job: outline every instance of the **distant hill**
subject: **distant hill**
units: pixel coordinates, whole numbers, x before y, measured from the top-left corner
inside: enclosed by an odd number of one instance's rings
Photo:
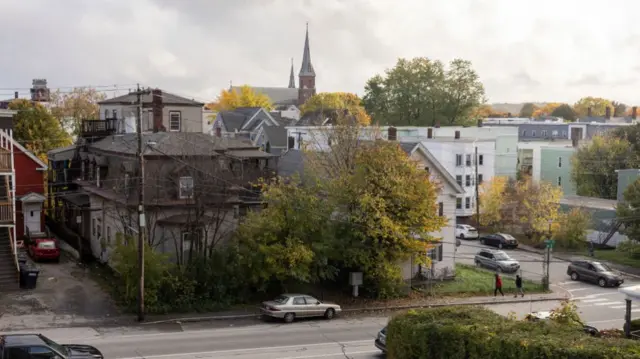
[[[496,111],[504,112],[507,113],[511,113],[512,115],[516,115],[520,113],[520,111],[524,105],[526,103],[494,103],[489,105]],[[538,103],[534,102],[535,106],[541,107],[545,105],[547,103]]]

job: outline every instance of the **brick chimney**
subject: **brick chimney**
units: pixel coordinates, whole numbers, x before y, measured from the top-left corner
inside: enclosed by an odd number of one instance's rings
[[[434,128],[435,127],[436,128],[440,128],[440,121],[436,121]]]
[[[611,109],[608,105],[605,110],[605,117],[606,119],[610,119],[611,117]]]
[[[163,92],[159,89],[153,89],[152,92],[152,103],[153,125],[153,132],[163,132],[167,130],[163,125]]]
[[[483,121],[482,119],[478,119],[477,122],[477,127],[482,127],[483,125]]]
[[[19,98],[19,93],[20,92],[16,91],[14,93],[14,98],[17,99]]]
[[[397,129],[394,127],[389,127],[388,130],[388,140],[391,141],[396,141],[397,139]]]
[[[454,139],[460,139],[460,131],[456,130],[454,133]]]
[[[635,106],[633,108],[632,106],[632,111],[631,118],[635,120],[637,116],[637,107]]]
[[[588,107],[587,112],[587,116],[590,117],[592,116],[592,111],[591,107]]]
[[[431,139],[432,137],[433,139],[433,128],[428,128],[427,133],[427,138]]]

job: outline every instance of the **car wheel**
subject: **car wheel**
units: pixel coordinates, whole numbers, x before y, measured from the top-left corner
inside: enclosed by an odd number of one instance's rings
[[[598,285],[601,287],[606,287],[607,283],[606,279],[602,278],[601,277],[598,281]]]
[[[480,243],[484,245],[485,243],[485,241],[482,237],[480,240]]]
[[[335,310],[331,308],[330,308],[325,311],[324,316],[325,319],[330,320],[334,318],[335,314]]]
[[[579,276],[578,273],[574,272],[573,271],[570,275],[571,279],[574,281],[575,281],[579,280]]]
[[[477,267],[481,267],[481,263],[480,262],[476,260],[475,263],[475,264]]]
[[[465,239],[464,234],[460,234],[460,238],[459,236],[460,239]]]
[[[295,319],[295,314],[293,313],[286,313],[284,317],[284,322],[287,323],[292,323]]]
[[[499,243],[498,246],[499,249],[503,249],[503,244],[501,243]]]

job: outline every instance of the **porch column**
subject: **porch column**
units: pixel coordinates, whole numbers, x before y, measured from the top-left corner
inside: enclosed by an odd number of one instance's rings
[[[625,321],[625,325],[624,328],[626,338],[631,338],[631,299],[627,298],[625,299],[626,303]]]

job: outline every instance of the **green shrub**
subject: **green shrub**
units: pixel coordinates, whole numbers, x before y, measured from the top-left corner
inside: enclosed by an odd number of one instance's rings
[[[597,338],[591,337],[578,328],[564,325],[551,321],[532,322],[512,320],[501,316],[487,309],[471,307],[447,307],[421,310],[413,310],[392,319],[388,326],[387,333],[388,359],[418,359],[441,358],[453,359],[522,358],[621,359],[640,358],[640,346],[634,341],[616,338]]]

